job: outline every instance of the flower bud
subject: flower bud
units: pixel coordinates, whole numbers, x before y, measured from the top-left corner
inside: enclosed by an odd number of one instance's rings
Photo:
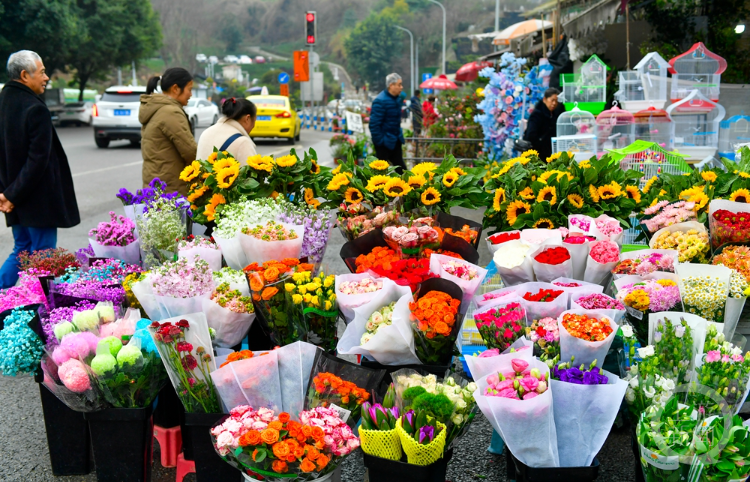
[[[539,369],[538,368],[534,368],[530,371],[530,375],[535,378],[537,379],[541,379],[542,377],[542,375]]]

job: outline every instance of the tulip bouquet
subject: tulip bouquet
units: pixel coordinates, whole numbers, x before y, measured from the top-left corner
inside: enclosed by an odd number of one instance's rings
[[[500,373],[488,376],[486,380],[487,384],[484,394],[486,396],[499,397],[520,400],[529,400],[538,396],[546,392],[548,388],[548,380],[546,375],[541,373],[539,369],[534,369],[527,371],[529,363],[520,359],[513,359],[511,364],[513,371],[504,374]]]
[[[474,320],[481,336],[488,348],[497,348],[502,352],[508,348],[519,338],[524,335],[524,330],[526,323],[526,313],[522,306],[517,302],[511,302],[506,304],[494,305],[487,309],[474,312]]]
[[[409,464],[420,465],[428,465],[442,458],[446,445],[446,426],[430,415],[428,411],[411,409],[405,412],[403,417],[397,421],[396,428]]]
[[[391,460],[400,460],[402,456],[401,443],[395,426],[401,415],[399,409],[395,404],[395,387],[391,384],[383,399],[382,404],[373,404],[365,402],[362,408],[362,422],[359,428],[359,432],[362,449],[367,454]]]

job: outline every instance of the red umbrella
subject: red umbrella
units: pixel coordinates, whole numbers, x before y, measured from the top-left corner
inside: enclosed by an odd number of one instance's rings
[[[437,77],[434,77],[427,80],[420,84],[420,89],[448,90],[453,90],[457,89],[457,85],[453,82],[448,79],[443,73]]]
[[[491,67],[493,63],[485,61],[480,62],[476,61],[465,64],[460,68],[459,68],[456,74],[455,79],[456,81],[469,82],[473,81],[477,79],[479,71],[487,67]]]

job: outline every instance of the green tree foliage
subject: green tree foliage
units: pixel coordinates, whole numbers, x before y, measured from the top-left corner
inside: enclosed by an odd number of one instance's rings
[[[226,43],[227,52],[233,53],[243,41],[243,29],[241,23],[235,15],[226,14],[220,23],[221,26],[218,33],[219,39]]]

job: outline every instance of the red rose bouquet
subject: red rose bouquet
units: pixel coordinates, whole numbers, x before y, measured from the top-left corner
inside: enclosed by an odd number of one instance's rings
[[[526,292],[523,296],[523,298],[528,301],[537,302],[549,302],[553,301],[565,292],[562,290],[544,289],[540,289],[537,293]]]
[[[573,277],[573,264],[569,250],[565,247],[561,246],[548,246],[542,245],[531,253],[532,263],[537,280],[544,282],[551,282],[560,277]]]

